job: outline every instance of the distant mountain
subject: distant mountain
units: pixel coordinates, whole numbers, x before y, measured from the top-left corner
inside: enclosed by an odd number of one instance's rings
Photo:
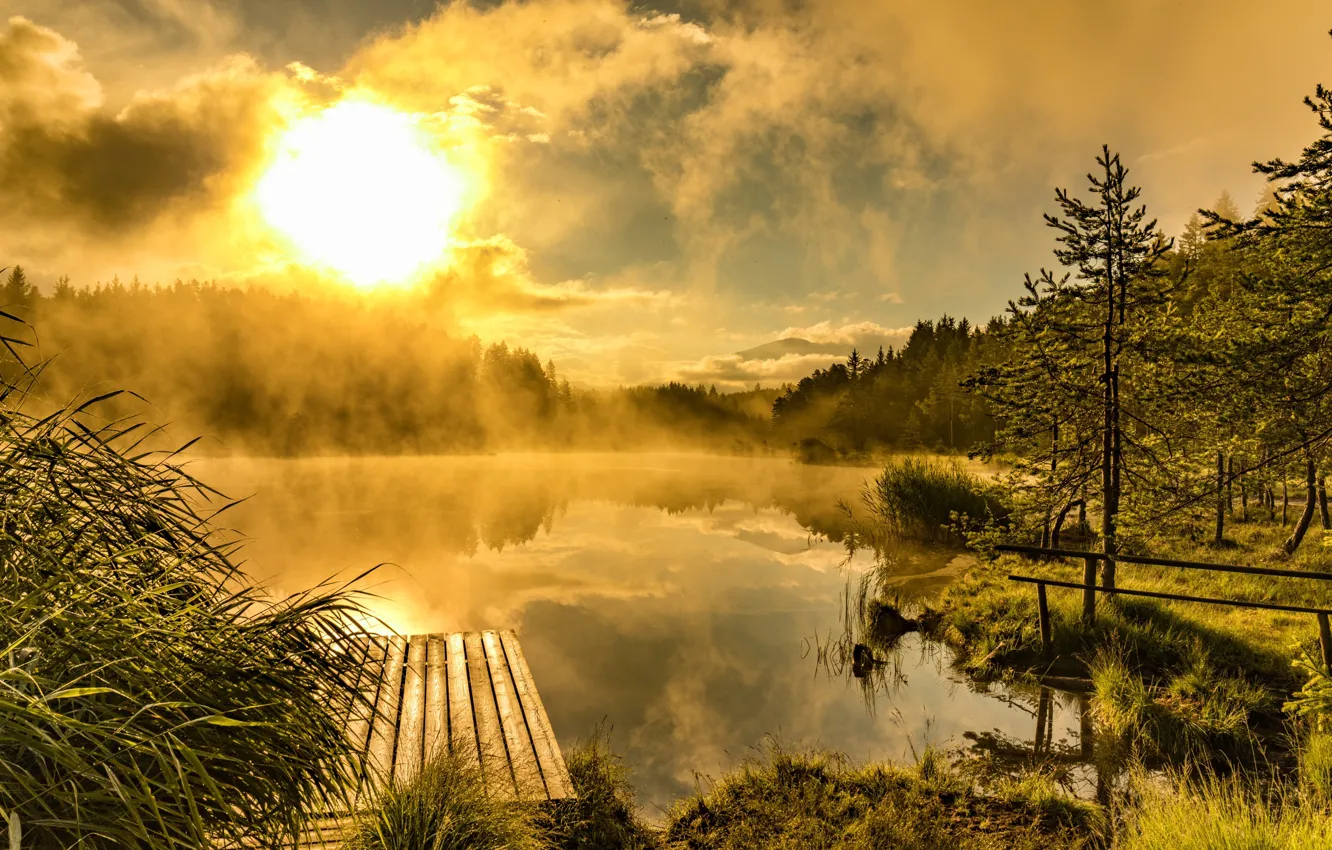
[[[834,355],[848,355],[852,345],[840,343],[818,343],[800,338],[785,338],[735,353],[746,360],[775,360],[787,355],[825,354]]]

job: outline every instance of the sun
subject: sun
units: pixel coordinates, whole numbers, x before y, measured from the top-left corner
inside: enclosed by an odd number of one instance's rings
[[[262,217],[288,240],[304,262],[333,269],[360,287],[407,280],[445,254],[456,219],[466,203],[467,183],[464,173],[450,162],[411,115],[371,102],[345,101],[293,124],[277,139],[275,157],[256,185],[255,196]]]

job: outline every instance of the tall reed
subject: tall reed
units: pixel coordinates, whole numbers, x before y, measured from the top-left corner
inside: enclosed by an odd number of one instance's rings
[[[155,454],[143,446],[151,430],[136,422],[99,420],[97,410],[110,395],[70,404],[51,404],[34,396],[41,371],[18,356],[24,341],[9,333],[0,339],[11,357],[0,367],[0,600],[0,793],[0,809],[19,813],[26,847],[171,848],[237,845],[277,846],[293,837],[308,814],[342,805],[359,768],[343,730],[348,712],[365,709],[357,695],[364,608],[347,587],[328,585],[278,601],[248,581],[212,522],[220,496],[185,472],[179,454]]]

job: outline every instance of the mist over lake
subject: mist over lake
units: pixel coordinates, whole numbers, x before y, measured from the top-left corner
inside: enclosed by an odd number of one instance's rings
[[[847,592],[874,553],[848,550],[848,517],[839,502],[854,507],[873,468],[811,467],[785,460],[682,454],[517,454],[489,456],[272,460],[235,459],[198,462],[193,470],[233,497],[254,495],[222,516],[248,537],[249,572],[281,593],[302,589],[336,571],[348,577],[381,561],[388,562],[366,584],[377,596],[370,606],[390,627],[404,634],[490,628],[517,629],[562,746],[587,737],[603,720],[630,765],[640,804],[649,815],[695,788],[694,770],[717,777],[774,736],[787,743],[825,746],[859,760],[908,757],[926,745],[967,745],[962,733],[998,731],[1022,740],[1032,735],[1033,713],[978,692],[947,667],[947,651],[907,636],[900,656],[905,682],[868,706],[858,683],[816,664],[817,647],[839,639]],[[970,558],[950,550],[909,549],[902,562],[903,591],[927,596]],[[1078,719],[1071,709],[1059,716],[1058,740],[1074,736]]]

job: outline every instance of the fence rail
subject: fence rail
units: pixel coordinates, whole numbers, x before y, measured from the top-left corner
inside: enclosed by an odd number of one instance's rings
[[[1053,649],[1046,593],[1047,586],[1083,590],[1083,623],[1089,628],[1095,624],[1095,598],[1097,593],[1102,593],[1297,613],[1314,614],[1317,619],[1323,665],[1332,674],[1332,609],[1190,595],[1100,586],[1096,584],[1096,565],[1098,561],[1199,570],[1215,572],[1321,580],[1332,580],[1332,573],[1302,571],[1133,556],[1010,544],[1002,544],[994,547],[996,551],[1050,558],[1071,558],[1084,560],[1083,582],[1063,581],[1032,576],[1009,575],[1007,580],[1037,585],[1038,613],[1043,655],[1052,660]]]

